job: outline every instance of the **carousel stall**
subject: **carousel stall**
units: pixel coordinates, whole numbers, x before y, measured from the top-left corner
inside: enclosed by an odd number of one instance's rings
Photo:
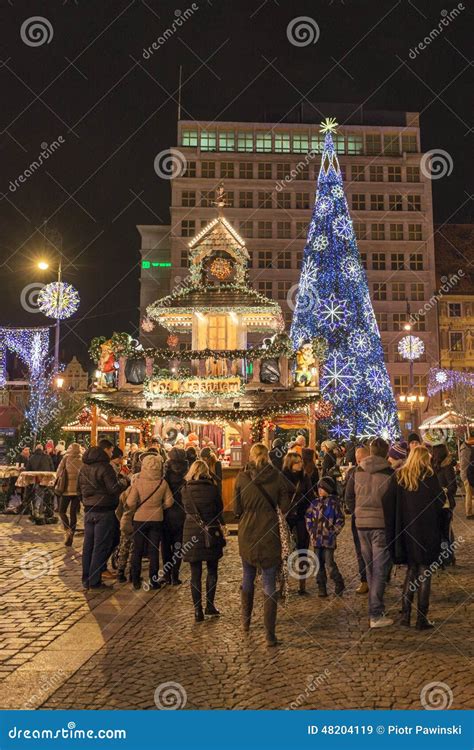
[[[271,439],[276,419],[289,415],[307,430],[310,444],[314,444],[317,419],[328,417],[332,411],[330,405],[320,400],[318,380],[318,360],[324,349],[323,341],[316,340],[295,353],[285,333],[280,305],[250,288],[247,278],[248,252],[242,239],[221,213],[193,239],[189,246],[189,278],[169,295],[149,305],[144,325],[147,331],[157,324],[168,331],[167,349],[144,349],[124,334],[116,334],[109,340],[97,339],[92,342],[91,353],[100,369],[102,362],[107,372],[101,372],[89,405],[121,420],[145,421],[168,444],[212,444],[224,462],[224,502],[229,505],[236,473],[247,458],[249,447],[254,440]]]

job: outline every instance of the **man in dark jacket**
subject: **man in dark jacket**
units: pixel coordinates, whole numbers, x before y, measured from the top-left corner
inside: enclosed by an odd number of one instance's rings
[[[273,466],[280,471],[282,471],[283,465],[283,461],[286,454],[284,442],[281,438],[276,438],[272,443],[272,447],[269,453],[270,460]]]
[[[165,572],[165,581],[175,586],[182,583],[179,574],[181,563],[181,556],[176,553],[181,549],[182,543],[185,514],[181,495],[181,491],[185,483],[185,476],[189,468],[184,449],[173,447],[169,453],[169,458],[165,466],[164,477],[172,492],[174,500],[173,505],[165,510],[164,517],[162,555],[163,553],[163,565]]]
[[[344,503],[348,512],[351,514],[351,528],[358,564],[360,584],[356,590],[357,594],[364,594],[368,593],[367,575],[364,561],[361,550],[361,546],[355,520],[355,500],[354,487],[355,473],[362,460],[368,457],[370,453],[368,448],[361,446],[355,450],[354,456],[356,464],[347,473],[344,494]]]
[[[117,539],[118,523],[115,513],[119,496],[123,489],[110,462],[113,451],[113,444],[105,439],[100,441],[98,446],[89,448],[83,456],[83,465],[79,473],[77,491],[85,509],[84,522],[84,539],[82,559],[83,572],[82,576],[83,588],[93,590],[107,588],[102,582],[102,573],[106,568],[107,560]]]
[[[371,628],[379,628],[394,624],[393,620],[384,616],[384,594],[387,576],[390,564],[390,556],[386,541],[384,513],[382,499],[388,487],[393,470],[387,460],[388,444],[381,438],[375,438],[370,445],[370,455],[362,459],[353,476],[354,480],[353,485],[347,488],[345,500],[349,507],[354,506],[355,522],[361,546],[362,555],[366,568],[369,591],[369,616]]]
[[[45,452],[41,444],[37,444],[33,454],[29,459],[26,465],[25,471],[32,471],[41,472],[54,471],[54,465],[51,456]]]

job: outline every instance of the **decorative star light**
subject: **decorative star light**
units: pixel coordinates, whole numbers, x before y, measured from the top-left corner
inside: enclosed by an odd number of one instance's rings
[[[378,393],[383,393],[388,387],[391,388],[387,382],[386,374],[383,368],[375,365],[370,365],[366,372],[365,377],[370,389]]]
[[[436,373],[435,378],[438,383],[446,383],[448,379],[447,373],[443,371],[440,371]]]
[[[381,437],[387,441],[393,441],[399,438],[400,433],[398,423],[396,411],[391,410],[387,410],[383,404],[379,403],[374,412],[362,412],[362,417],[364,421],[364,429],[358,437],[361,439],[369,439],[375,437]]]
[[[361,329],[357,329],[353,334],[350,340],[351,346],[360,354],[367,354],[370,350],[370,341],[369,337],[367,333]]]
[[[336,234],[337,235],[342,238],[348,240],[352,237],[353,233],[353,229],[352,222],[349,217],[342,215],[336,218],[333,222],[333,228]]]
[[[332,118],[327,118],[320,123],[320,133],[336,133],[337,131],[338,124],[335,118],[331,117]]]
[[[349,315],[350,315],[349,311],[345,302],[341,300],[337,300],[333,292],[321,305],[319,312],[320,317],[323,322],[327,323],[330,330],[334,330],[340,325],[347,325]]]
[[[64,319],[70,317],[78,310],[80,301],[79,295],[76,289],[66,282],[53,282],[43,287],[38,296],[38,308],[47,316],[56,319]]]
[[[318,269],[318,265],[314,257],[308,256],[305,261],[302,268],[298,290],[300,294],[305,294],[310,289],[312,289],[317,279]]]
[[[360,377],[356,370],[356,365],[355,360],[351,357],[345,357],[339,351],[335,351],[329,354],[321,370],[320,384],[321,390],[328,398],[336,404],[345,401],[349,398],[354,396],[356,392],[356,387],[360,379]]]
[[[319,252],[324,250],[328,245],[328,240],[326,236],[324,235],[320,235],[314,239],[313,244],[314,249]]]
[[[332,187],[331,190],[332,195],[337,198],[340,198],[344,196],[344,192],[342,188],[338,185]]]
[[[317,202],[316,207],[316,213],[320,216],[324,215],[329,211],[330,211],[332,206],[331,201],[327,198],[322,198]]]
[[[427,392],[429,396],[433,396],[442,391],[450,391],[460,386],[464,389],[466,387],[474,394],[474,372],[447,369],[431,368],[429,372],[429,376]]]
[[[330,437],[338,441],[346,441],[350,439],[353,433],[353,429],[349,424],[348,420],[343,417],[337,417],[332,420],[330,425],[328,428],[328,432]]]
[[[342,266],[342,275],[351,280],[355,281],[359,280],[361,275],[361,271],[359,263],[353,258],[349,258]]]
[[[409,335],[401,339],[398,344],[398,353],[404,358],[410,360],[415,360],[421,357],[425,350],[424,343],[421,338]]]

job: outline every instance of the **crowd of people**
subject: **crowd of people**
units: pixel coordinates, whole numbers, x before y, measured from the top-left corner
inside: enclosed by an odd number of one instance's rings
[[[409,627],[416,593],[416,629],[425,630],[434,627],[428,617],[432,571],[456,564],[452,519],[458,488],[455,460],[444,443],[428,447],[415,432],[407,440],[389,444],[380,437],[359,445],[354,440],[341,446],[328,439],[314,450],[308,448],[304,434],[289,443],[277,437],[270,450],[262,443],[252,444],[247,465],[237,474],[234,491],[234,515],[238,523],[238,546],[242,564],[241,613],[243,632],[250,631],[256,582],[260,574],[263,588],[263,621],[268,646],[278,645],[276,630],[278,602],[287,595],[289,560],[295,559],[299,595],[308,596],[307,558],[314,556],[318,597],[328,597],[328,578],[334,583],[334,596],[343,596],[345,582],[338,566],[337,538],[350,515],[351,532],[358,564],[359,583],[356,594],[367,595],[369,628],[382,628],[395,624],[385,611],[384,594],[394,565],[406,566],[400,624]],[[64,529],[66,547],[73,544],[81,504],[84,512],[84,536],[82,554],[82,584],[85,591],[105,590],[112,581],[129,582],[135,590],[180,586],[182,562],[189,564],[191,596],[196,623],[220,614],[215,604],[219,566],[227,542],[222,499],[222,467],[211,442],[168,445],[155,436],[145,450],[132,445],[126,456],[106,438],[85,451],[77,442],[51,454],[40,445],[25,460],[26,470],[56,471],[55,492],[58,498],[58,514]],[[467,518],[472,518],[472,494],[474,487],[474,449],[468,441],[461,446],[459,466],[464,487]],[[144,560],[148,560],[148,575],[144,574]]]

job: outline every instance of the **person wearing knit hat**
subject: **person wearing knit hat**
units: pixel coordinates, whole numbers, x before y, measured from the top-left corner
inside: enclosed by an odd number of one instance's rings
[[[388,454],[387,459],[393,469],[398,469],[403,465],[406,460],[408,454],[407,450],[402,443],[396,442],[390,448]]]
[[[417,433],[413,432],[409,434],[407,439],[408,445],[409,450],[410,450],[418,445],[422,445],[422,441],[420,437]]]
[[[345,587],[343,578],[338,568],[335,558],[336,540],[337,536],[344,526],[345,519],[337,493],[335,480],[331,477],[326,476],[318,481],[318,496],[312,499],[305,515],[306,526],[316,555],[319,561],[319,569],[317,573],[316,580],[318,587],[318,596],[327,597],[327,580],[326,565],[329,569],[329,575],[335,584],[335,595],[341,596]]]

